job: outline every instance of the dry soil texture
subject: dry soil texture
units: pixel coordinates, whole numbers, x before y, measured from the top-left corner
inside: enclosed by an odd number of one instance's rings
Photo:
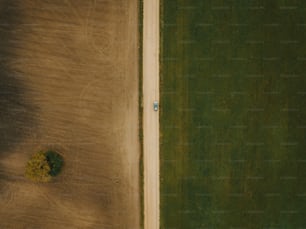
[[[98,229],[117,228],[138,229],[140,220],[139,172],[138,107],[138,0],[15,0],[0,0],[0,7],[0,150],[0,229],[62,229]],[[65,166],[61,175],[50,184],[36,184],[25,179],[23,174],[26,162],[33,153],[48,148],[58,150],[65,158]]]
[[[159,0],[149,1],[145,0],[143,6],[144,11],[143,44],[143,124],[143,137],[144,155],[143,159],[144,169],[144,225],[145,229],[159,229],[159,112],[153,110],[153,101],[159,101],[159,40],[160,36],[159,29]]]

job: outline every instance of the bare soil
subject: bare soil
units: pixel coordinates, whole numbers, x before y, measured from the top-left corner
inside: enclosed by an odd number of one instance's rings
[[[119,228],[136,229],[140,227],[139,163],[138,112],[138,0],[95,0],[91,1],[73,0],[0,0],[0,7],[0,191],[0,228],[11,229],[62,229],[86,229]],[[24,170],[27,161],[34,152],[46,149],[53,149],[61,153],[65,160],[65,165],[61,174],[49,184],[37,184],[24,179]]]
[[[144,0],[144,15],[143,42],[143,113],[144,161],[144,225],[145,229],[160,229],[159,214],[160,216],[159,208],[160,202],[159,183],[160,179],[159,174],[159,115],[159,111],[154,111],[153,106],[153,101],[159,101],[159,40],[160,36],[159,29],[159,18],[160,14],[159,12],[160,4],[159,0],[149,1]]]

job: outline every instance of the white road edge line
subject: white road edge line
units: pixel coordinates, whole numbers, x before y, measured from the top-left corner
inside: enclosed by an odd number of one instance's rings
[[[143,157],[144,161],[144,229],[159,229],[160,224],[159,217],[160,212],[159,205],[160,198],[159,187],[159,112],[153,110],[153,101],[159,101],[159,40],[160,36],[159,29],[159,16],[160,5],[159,0],[144,0],[143,3],[143,133],[144,155]]]

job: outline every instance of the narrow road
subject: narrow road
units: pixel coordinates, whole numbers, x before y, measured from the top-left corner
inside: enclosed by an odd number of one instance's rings
[[[143,13],[144,11],[143,20],[143,89],[143,131],[144,137],[143,141],[144,147],[144,229],[159,229],[159,113],[153,110],[153,101],[155,100],[159,101],[159,15],[159,0],[144,0]]]

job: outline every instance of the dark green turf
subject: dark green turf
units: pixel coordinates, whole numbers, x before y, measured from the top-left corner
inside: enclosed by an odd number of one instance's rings
[[[245,228],[247,229],[264,228],[299,229],[306,228],[306,0],[236,0],[232,1],[218,0],[163,0],[161,12],[161,117],[161,229]]]

